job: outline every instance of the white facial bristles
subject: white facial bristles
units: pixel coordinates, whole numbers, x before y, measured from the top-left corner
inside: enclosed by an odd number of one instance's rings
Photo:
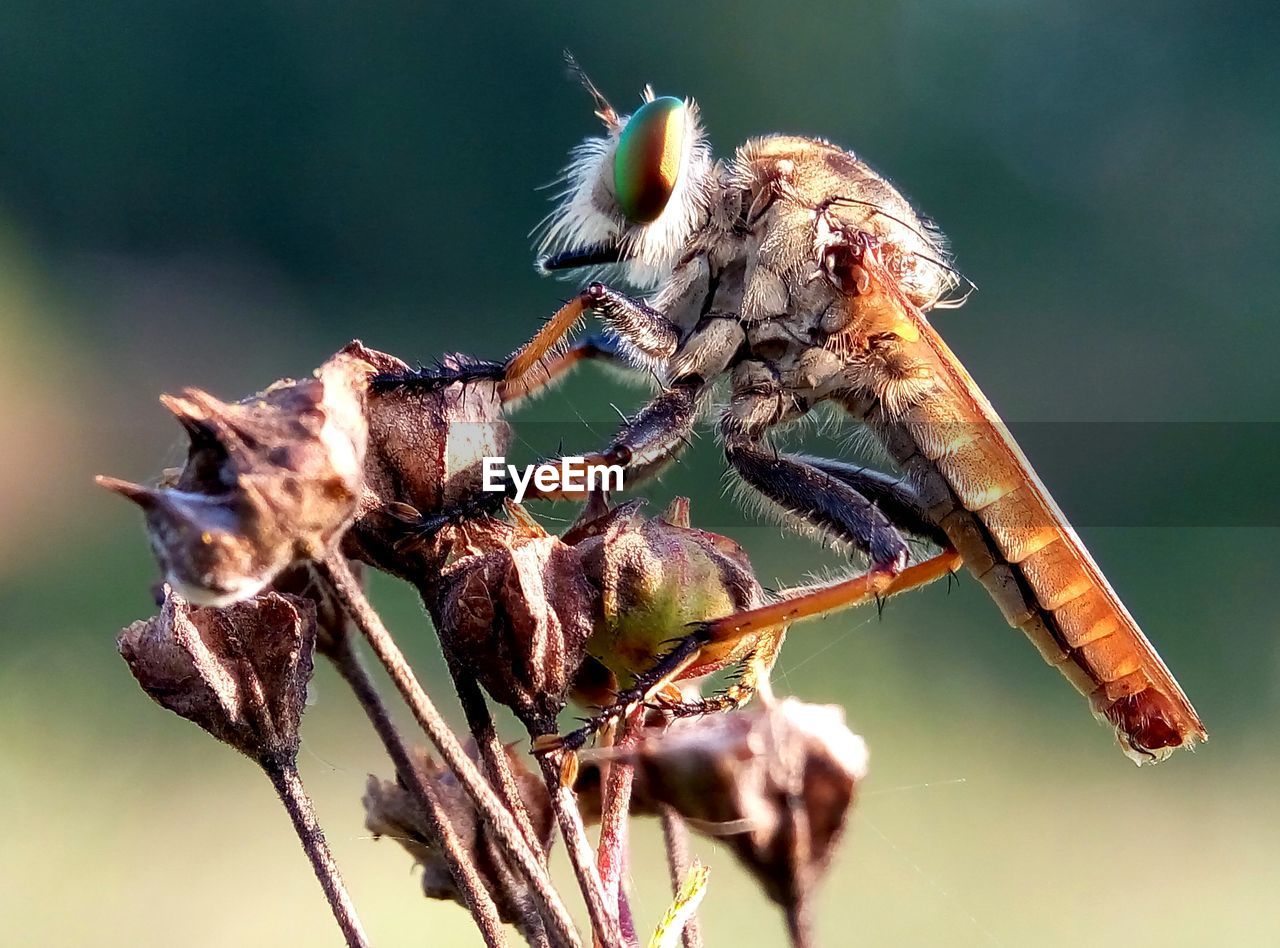
[[[680,115],[684,128],[680,141],[680,169],[670,196],[658,217],[647,223],[631,222],[621,210],[614,188],[614,166],[620,139],[631,116],[622,117],[606,136],[587,138],[572,149],[569,162],[558,181],[562,186],[555,196],[557,204],[536,229],[538,256],[545,258],[561,252],[616,245],[620,250],[620,264],[594,267],[588,277],[613,275],[639,289],[650,289],[665,279],[683,254],[691,237],[705,223],[709,208],[713,160],[700,123],[696,104],[687,99]]]

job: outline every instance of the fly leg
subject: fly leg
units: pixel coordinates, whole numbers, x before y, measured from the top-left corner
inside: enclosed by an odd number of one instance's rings
[[[743,636],[803,619],[821,616],[919,587],[955,572],[963,564],[960,555],[952,549],[947,549],[927,559],[896,571],[872,568],[867,572],[850,579],[794,592],[779,601],[720,618],[699,623],[694,628],[694,632],[713,639],[725,636]]]
[[[662,694],[658,695],[657,706],[677,717],[691,717],[736,710],[750,701],[761,688],[766,686],[781,649],[785,636],[785,628],[763,635],[759,645],[744,658],[735,674],[734,680],[720,692],[704,698],[671,700]]]
[[[660,360],[668,349],[674,353],[680,335],[675,326],[645,304],[599,283],[593,283],[568,301],[548,319],[534,337],[503,361],[468,359],[453,365],[441,365],[405,373],[386,373],[374,377],[372,384],[375,391],[402,389],[434,391],[455,383],[490,382],[499,385],[506,401],[523,397],[557,378],[579,361],[599,353],[613,354],[617,349],[608,343],[590,343],[577,350],[562,351],[563,342],[588,311],[599,311],[609,325],[639,353],[649,359]]]
[[[852,545],[867,556],[872,574],[891,576],[906,566],[909,551],[904,536],[879,506],[853,486],[798,457],[779,453],[758,438],[743,434],[730,428],[725,437],[725,457],[738,476],[789,516],[838,541]]]
[[[699,628],[691,631],[676,640],[672,648],[661,656],[648,670],[635,676],[633,685],[617,692],[614,703],[586,720],[583,726],[563,736],[551,735],[535,744],[534,751],[542,752],[560,749],[576,750],[582,747],[589,738],[635,705],[646,701],[669,682],[677,678],[697,657],[702,648],[714,640],[712,634]]]
[[[749,634],[775,628],[799,619],[822,615],[919,586],[953,572],[962,563],[958,553],[951,549],[907,483],[840,462],[777,453],[763,441],[763,433],[777,418],[770,415],[771,393],[762,390],[737,396],[722,424],[726,456],[738,476],[789,515],[822,534],[852,545],[869,558],[867,572],[847,580],[797,592],[779,601],[700,624],[697,629],[714,638]],[[902,530],[920,535],[943,546],[942,553],[908,567],[908,548]]]
[[[735,710],[747,703],[767,680],[777,659],[786,630],[781,628],[776,633],[762,636],[762,642],[743,659],[737,678],[722,692],[705,698],[689,700],[674,696],[669,697],[661,693],[695,661],[701,649],[714,640],[714,635],[695,630],[682,638],[647,671],[637,676],[632,686],[617,693],[613,702],[586,720],[581,727],[563,736],[542,741],[536,749],[540,752],[557,749],[577,750],[602,729],[626,715],[638,703],[653,702],[654,707],[678,717],[690,717]]]
[[[510,383],[527,388],[531,382],[525,377],[547,359],[554,356],[558,347],[594,303],[587,292],[583,291],[569,300],[547,320],[533,338],[503,361],[469,359],[455,366],[441,365],[405,373],[387,373],[373,377],[372,386],[375,391],[403,390],[434,391],[455,383],[490,382],[501,386]]]
[[[608,448],[584,457],[585,466],[614,466],[622,468],[626,483],[633,483],[651,475],[671,460],[689,443],[700,408],[700,399],[705,387],[699,381],[673,385],[660,393],[624,424]],[[583,499],[587,490],[562,487],[547,491],[529,490],[526,496],[541,499]]]
[[[644,302],[597,283],[592,283],[586,292],[592,296],[594,312],[605,324],[613,335],[620,339],[633,351],[636,361],[661,366],[674,354],[680,345],[681,335],[679,328],[664,315]]]
[[[849,486],[874,503],[893,523],[901,531],[930,541],[940,547],[947,547],[949,542],[944,531],[930,519],[916,491],[905,477],[892,475],[870,468],[839,460],[810,456],[795,456],[798,460]]]
[[[558,382],[579,364],[585,361],[595,361],[619,365],[627,365],[616,340],[602,333],[596,333],[575,343],[565,351],[552,354],[537,363],[535,367],[520,377],[502,382],[500,389],[500,397],[504,406],[509,406]]]
[[[586,458],[587,465],[617,465],[623,467],[627,481],[633,483],[653,475],[689,443],[704,393],[711,382],[725,370],[746,339],[736,314],[710,314],[704,317],[681,342],[679,330],[657,311],[642,302],[593,283],[598,301],[596,308],[608,326],[610,338],[621,345],[623,354],[633,363],[663,365],[668,387],[625,423],[609,447]],[[584,492],[560,490],[536,494],[544,499],[580,498]]]

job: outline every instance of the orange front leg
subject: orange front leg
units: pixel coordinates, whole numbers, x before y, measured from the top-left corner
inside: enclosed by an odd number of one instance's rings
[[[518,383],[544,359],[573,329],[593,302],[586,291],[572,298],[547,320],[533,338],[508,358],[504,366],[503,384]]]

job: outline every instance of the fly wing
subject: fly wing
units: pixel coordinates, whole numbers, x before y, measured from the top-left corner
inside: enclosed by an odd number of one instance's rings
[[[1042,651],[1090,700],[1095,712],[1114,725],[1128,753],[1141,763],[1206,739],[1206,732],[1189,700],[1100,570],[986,397],[919,309],[909,301],[871,250],[860,263],[869,275],[850,301],[863,325],[892,326],[916,381],[910,399],[869,419],[894,454],[914,476],[932,505],[930,512],[1013,625],[1023,629]]]

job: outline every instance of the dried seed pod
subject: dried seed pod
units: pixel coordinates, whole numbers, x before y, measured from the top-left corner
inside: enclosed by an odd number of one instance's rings
[[[166,586],[160,616],[134,623],[120,632],[117,646],[142,688],[154,701],[196,724],[218,739],[256,761],[272,781],[349,946],[361,948],[369,943],[296,768],[300,721],[313,664],[316,630],[315,605],[309,600],[272,592],[225,607],[193,608]]]
[[[419,752],[415,764],[424,778],[434,787],[446,817],[472,859],[484,884],[493,895],[498,912],[504,923],[521,921],[521,904],[528,896],[518,873],[513,872],[490,835],[491,831],[475,810],[474,804],[451,771],[436,762],[424,751]],[[464,904],[427,818],[410,793],[397,781],[384,781],[370,775],[363,800],[367,827],[375,835],[396,839],[423,869],[422,886],[427,898],[449,900]],[[522,758],[508,747],[507,758],[543,854],[549,853],[554,837],[554,817],[543,780],[528,769]],[[469,756],[477,757],[473,743],[467,747]]]
[[[457,383],[433,391],[404,386],[367,393],[369,447],[366,460],[365,487],[358,519],[345,544],[349,555],[407,578],[425,570],[406,551],[403,541],[414,532],[422,518],[458,507],[481,490],[483,457],[505,455],[512,435],[495,385],[487,382]],[[360,362],[367,380],[378,374],[402,375],[410,371],[406,362],[353,341],[339,353]],[[462,368],[467,357],[453,353],[440,360],[445,368]]]
[[[791,913],[802,903],[827,869],[868,766],[864,740],[847,729],[841,707],[804,704],[792,698],[744,710],[691,721],[678,721],[663,733],[650,728],[633,757],[637,767],[632,812],[654,813],[660,803],[673,807],[694,830],[728,845],[769,896]],[[579,779],[590,784],[590,774]]]
[[[594,625],[596,594],[584,574],[576,550],[546,532],[517,506],[510,504],[511,524],[490,523],[481,551],[462,556],[445,569],[434,589],[422,589],[443,645],[455,662],[472,673],[495,700],[513,709],[526,723],[551,721],[563,705],[566,692],[585,655],[585,647]]]
[[[598,668],[591,668],[574,695],[585,703],[600,704],[621,684],[625,687],[634,672],[648,668],[691,623],[719,617],[763,604],[766,598],[745,551],[728,537],[689,527],[687,499],[677,498],[663,517],[640,517],[637,504],[620,507],[590,524],[575,526],[584,537],[576,544],[586,575],[600,594],[600,619],[586,649],[592,658],[615,676],[614,682],[603,682]],[[713,643],[703,648],[687,676],[704,675],[738,662],[758,645],[758,636],[746,636],[733,642]]]
[[[364,376],[357,361],[340,353],[320,368],[313,379],[279,381],[260,394],[230,405],[194,388],[162,399],[191,437],[188,458],[182,471],[164,487],[149,488],[103,477],[98,482],[138,503],[145,511],[152,546],[168,582],[188,601],[204,605],[223,605],[255,595],[292,562],[322,556],[355,516],[362,489],[367,430],[364,414]]]
[[[375,497],[407,503],[429,515],[461,502],[475,492],[482,482],[482,458],[504,454],[511,437],[510,426],[502,417],[502,403],[494,384],[484,382],[456,383],[434,391],[398,388],[370,393],[368,409],[371,448],[367,476],[368,489]],[[357,341],[346,346],[340,353],[361,360],[379,374],[402,374],[410,368],[398,358],[367,348]],[[469,360],[461,354],[446,354],[440,362],[447,369],[462,369]]]
[[[273,592],[223,608],[194,608],[168,589],[160,615],[133,623],[119,634],[118,648],[142,688],[154,701],[205,729],[216,738],[260,762],[293,761],[298,749],[298,730],[312,668],[316,626],[315,606],[306,600]]]

